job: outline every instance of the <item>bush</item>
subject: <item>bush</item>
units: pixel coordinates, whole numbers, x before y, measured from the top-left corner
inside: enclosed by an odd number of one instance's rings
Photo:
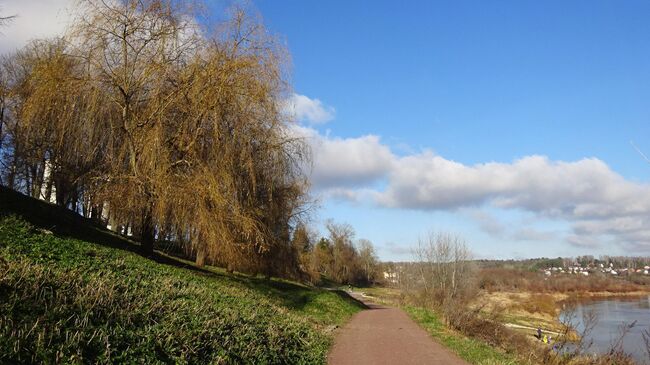
[[[523,334],[510,329],[506,327],[495,317],[484,317],[479,313],[480,309],[474,310],[470,310],[464,307],[452,306],[447,306],[444,313],[445,320],[449,327],[469,337],[483,341],[491,346],[499,348],[510,354],[515,354],[521,357],[541,359],[545,356],[544,349],[536,346],[531,346],[530,340]]]

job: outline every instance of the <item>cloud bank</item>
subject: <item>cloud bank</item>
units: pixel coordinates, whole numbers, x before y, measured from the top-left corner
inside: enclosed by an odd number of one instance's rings
[[[312,178],[314,189],[327,196],[351,200],[366,199],[372,204],[387,208],[429,211],[451,211],[467,208],[492,208],[528,212],[547,219],[569,222],[571,229],[559,238],[557,232],[547,232],[528,226],[517,227],[506,232],[499,222],[485,217],[475,217],[481,227],[490,234],[506,236],[517,241],[540,241],[561,239],[577,247],[592,247],[615,243],[636,250],[650,251],[650,184],[629,181],[615,172],[604,162],[596,158],[586,158],[575,161],[555,161],[540,155],[527,156],[510,162],[490,162],[473,165],[466,165],[428,151],[402,156],[395,154],[378,136],[370,135],[351,138],[330,137],[308,127],[298,127],[300,134],[307,137],[313,149],[314,159]]]

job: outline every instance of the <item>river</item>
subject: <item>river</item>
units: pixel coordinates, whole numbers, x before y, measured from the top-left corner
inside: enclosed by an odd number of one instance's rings
[[[585,339],[585,343],[594,342],[588,352],[601,353],[607,351],[620,336],[622,326],[636,322],[623,339],[623,350],[631,355],[641,364],[650,364],[649,357],[643,337],[643,332],[650,329],[650,296],[631,298],[610,298],[585,301],[576,303],[574,321],[579,332],[584,329],[584,314],[593,312],[597,319],[592,331]],[[561,316],[561,320],[566,320],[568,312],[564,311]]]

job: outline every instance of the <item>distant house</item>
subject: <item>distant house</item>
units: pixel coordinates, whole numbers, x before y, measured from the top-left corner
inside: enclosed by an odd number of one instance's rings
[[[398,276],[397,272],[390,271],[388,272],[384,271],[386,272],[383,272],[384,278],[387,282],[394,284],[397,284],[398,282]]]

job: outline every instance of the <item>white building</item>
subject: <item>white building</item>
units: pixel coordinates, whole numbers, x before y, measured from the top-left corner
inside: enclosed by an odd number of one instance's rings
[[[393,284],[397,284],[398,282],[398,277],[397,272],[383,272],[384,278],[387,281]]]

